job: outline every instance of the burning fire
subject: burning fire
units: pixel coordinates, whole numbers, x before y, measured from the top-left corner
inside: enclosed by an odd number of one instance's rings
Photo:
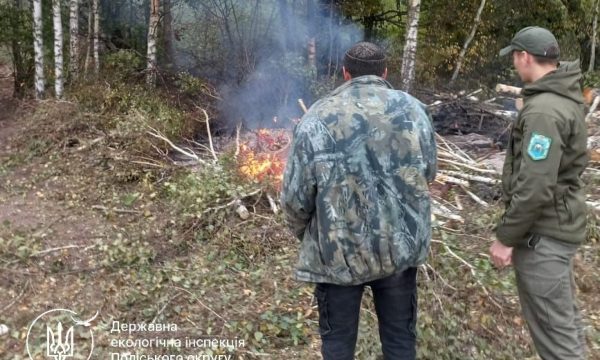
[[[285,167],[285,161],[286,151],[289,146],[291,141],[290,136],[285,130],[277,129],[260,129],[255,134],[254,139],[249,140],[240,145],[239,160],[240,165],[239,169],[242,174],[250,179],[261,181],[266,180],[270,180],[274,182],[276,186],[280,185],[283,178],[283,174]]]

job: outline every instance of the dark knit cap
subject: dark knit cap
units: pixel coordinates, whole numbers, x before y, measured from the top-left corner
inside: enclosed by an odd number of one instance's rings
[[[386,67],[386,59],[385,52],[378,46],[369,42],[359,42],[353,46],[345,53],[344,60],[344,66],[352,77],[356,77],[368,75],[382,76],[385,71]]]

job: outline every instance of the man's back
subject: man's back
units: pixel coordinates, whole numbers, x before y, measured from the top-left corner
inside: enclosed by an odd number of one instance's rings
[[[296,129],[295,139],[306,142],[304,147],[310,149],[306,165],[314,167],[315,209],[307,229],[303,234],[303,242],[296,277],[300,281],[322,282],[351,285],[382,278],[422,263],[426,259],[430,236],[430,204],[427,183],[435,177],[436,155],[433,131],[423,105],[405,93],[393,90],[387,82],[376,76],[361,76],[343,85],[313,107]],[[297,187],[293,184],[284,184],[284,195],[286,186]],[[286,176],[292,183],[294,177]]]

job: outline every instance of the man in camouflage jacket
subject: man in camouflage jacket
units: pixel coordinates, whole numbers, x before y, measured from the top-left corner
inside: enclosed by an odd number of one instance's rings
[[[361,297],[365,285],[372,287],[379,323],[383,352],[386,359],[415,359],[416,289],[416,267],[424,262],[428,253],[431,234],[429,184],[436,176],[436,150],[434,134],[425,106],[410,95],[396,90],[384,79],[387,74],[384,52],[374,44],[358,43],[347,52],[344,59],[344,76],[347,82],[313,105],[294,130],[294,138],[285,171],[281,202],[288,225],[301,242],[300,255],[294,279],[316,284],[315,294],[319,305],[319,325],[324,359],[344,360],[353,358],[358,328]]]

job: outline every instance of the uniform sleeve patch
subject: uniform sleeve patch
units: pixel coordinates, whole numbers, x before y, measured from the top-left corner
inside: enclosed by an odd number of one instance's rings
[[[552,141],[552,139],[541,134],[533,133],[528,147],[528,153],[532,160],[536,161],[545,160],[548,156]]]

